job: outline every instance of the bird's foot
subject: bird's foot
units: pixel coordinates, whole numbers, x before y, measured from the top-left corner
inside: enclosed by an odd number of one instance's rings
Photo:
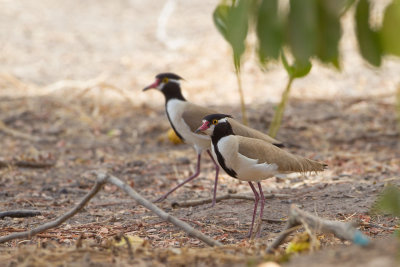
[[[260,238],[261,234],[261,229],[258,229],[256,233],[253,232],[253,229],[250,229],[248,233],[246,234],[245,238],[253,239],[256,238]]]
[[[206,209],[210,209],[214,207],[216,203],[216,201],[213,201],[211,205],[207,206],[206,205]]]
[[[247,234],[246,234],[245,238],[247,238],[251,239],[252,235],[252,230],[251,228]]]
[[[164,196],[161,197],[153,201],[153,203],[159,203],[165,200],[167,198]]]

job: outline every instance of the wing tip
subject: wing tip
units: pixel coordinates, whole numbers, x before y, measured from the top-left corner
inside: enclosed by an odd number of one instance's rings
[[[324,163],[322,163],[323,169],[324,170],[328,169],[328,164]]]
[[[282,148],[286,147],[284,143],[273,143],[273,145],[277,147]]]

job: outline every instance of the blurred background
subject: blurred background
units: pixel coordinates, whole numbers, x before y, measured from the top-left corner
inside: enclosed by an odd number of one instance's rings
[[[226,104],[238,105],[239,99],[230,48],[213,24],[212,13],[219,1],[148,0],[84,1],[73,0],[69,1],[43,0],[39,1],[20,0],[22,1],[0,0],[0,96],[14,97],[48,93],[69,95],[75,91],[74,84],[64,84],[59,82],[70,80],[86,83],[104,81],[126,92],[135,105],[145,104],[159,106],[164,100],[156,92],[142,93],[141,89],[152,81],[157,73],[169,71],[177,73],[187,80],[183,84],[184,94],[194,102],[211,105]],[[296,80],[291,91],[291,97],[335,99],[348,96],[358,96],[388,94],[393,93],[400,80],[400,65],[398,60],[388,58],[379,70],[368,66],[357,51],[352,15],[348,14],[343,20],[344,35],[340,43],[342,66],[342,72],[315,63],[311,72],[306,78]],[[246,103],[278,102],[287,80],[287,75],[281,64],[270,64],[264,72],[260,70],[253,52],[249,51],[244,55],[242,70],[243,87]],[[382,17],[383,8],[388,1],[375,1],[373,14],[378,24]],[[114,100],[123,99],[115,90],[102,88],[102,93]],[[250,44],[254,38],[250,35]]]
[[[164,96],[155,90],[142,93],[142,88],[153,82],[156,74],[163,72],[174,72],[186,79],[181,83],[184,96],[193,103],[216,107],[223,112],[241,117],[240,101],[231,48],[214,24],[213,15],[217,6],[235,13],[235,4],[247,1],[121,0],[35,0],[0,0],[0,210],[28,208],[43,210],[43,216],[27,218],[7,218],[0,221],[0,236],[41,225],[68,210],[93,187],[94,177],[85,176],[88,171],[104,169],[123,180],[149,200],[156,199],[194,172],[195,153],[190,145],[174,145],[168,133],[171,128],[164,111]],[[281,230],[291,204],[295,203],[319,216],[338,221],[359,220],[363,233],[374,238],[391,236],[398,222],[394,216],[374,216],[369,212],[381,191],[389,184],[399,184],[400,162],[399,122],[400,104],[400,60],[381,50],[383,61],[379,68],[375,68],[360,55],[358,43],[364,43],[368,50],[370,43],[358,42],[355,17],[360,6],[364,31],[376,42],[377,29],[382,29],[385,8],[390,2],[397,3],[398,18],[392,11],[390,23],[400,17],[400,0],[340,0],[353,5],[345,15],[335,14],[342,27],[343,35],[339,42],[339,58],[329,58],[324,66],[315,56],[322,51],[312,51],[312,70],[304,77],[295,77],[277,138],[293,153],[327,163],[330,169],[317,174],[303,175],[289,175],[287,179],[272,178],[262,182],[267,194],[286,194],[287,198],[272,197],[266,201],[266,216],[276,222],[263,224],[263,242],[270,242]],[[48,241],[75,248],[85,234],[87,240],[102,244],[121,233],[147,239],[149,248],[203,247],[200,242],[138,205],[134,207],[131,199],[112,185],[107,185],[86,208],[67,223],[44,235],[21,241],[35,248],[28,259],[26,251],[15,249],[22,244],[15,240],[3,245],[21,256],[0,253],[0,262],[26,258],[26,265],[38,258],[39,265],[44,261],[37,249]],[[262,250],[244,237],[250,218],[242,215],[253,211],[253,202],[231,199],[217,203],[217,208],[205,210],[204,205],[171,209],[171,203],[210,197],[214,181],[214,165],[206,158],[199,178],[183,187],[159,205],[175,216],[200,227],[204,233],[226,244],[238,244],[238,257],[248,266],[257,255],[259,263],[265,259]],[[246,50],[242,56],[240,73],[250,126],[267,133],[273,117],[289,79],[288,73],[281,62],[271,62],[261,68],[256,50],[257,37],[253,27],[246,39]],[[337,266],[337,259],[348,264],[351,257],[359,265],[383,254],[379,250],[376,257],[367,250],[355,253],[345,247],[346,253],[326,253],[325,258],[332,258],[333,266]],[[218,195],[230,193],[251,193],[247,184],[220,173]],[[290,0],[299,9],[291,9],[307,16],[309,11],[298,2],[327,7],[338,0]],[[70,261],[81,260],[87,265],[87,258],[100,261],[105,250],[87,257],[86,248],[80,258],[74,256]],[[344,245],[339,239],[327,235],[320,238],[322,246]],[[292,42],[290,48],[284,42],[279,48],[285,53],[299,44]],[[185,253],[179,253],[181,263],[172,266],[189,265]],[[338,20],[332,19],[333,32],[341,27]],[[395,45],[398,49],[397,34],[388,34]],[[321,260],[309,260],[306,266],[318,264]],[[332,37],[319,27],[319,35]],[[278,1],[283,10],[289,1]],[[291,23],[294,34],[300,24]],[[288,53],[289,63],[293,61],[294,53]],[[335,61],[340,63],[341,71],[333,66]],[[218,254],[214,266],[221,266]],[[193,259],[203,262],[195,252]],[[159,259],[165,264],[163,256],[150,259]],[[394,247],[386,244],[381,249]],[[307,47],[301,39],[300,46]],[[171,258],[179,255],[173,251]],[[252,1],[256,3],[275,1]]]

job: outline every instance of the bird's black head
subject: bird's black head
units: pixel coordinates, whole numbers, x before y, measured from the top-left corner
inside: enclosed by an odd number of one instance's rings
[[[213,137],[214,136],[225,136],[233,134],[232,128],[228,121],[227,122],[227,118],[232,118],[232,116],[231,115],[223,114],[212,114],[205,116],[202,121],[204,123],[195,131],[197,132],[201,131]]]
[[[155,76],[155,82],[144,88],[143,91],[145,91],[149,89],[157,89],[161,91],[164,95],[167,101],[170,99],[176,99],[185,100],[181,92],[180,84],[180,80],[184,80],[181,77],[173,73],[161,73]]]

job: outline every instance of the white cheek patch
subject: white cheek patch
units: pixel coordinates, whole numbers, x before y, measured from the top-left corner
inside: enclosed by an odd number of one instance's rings
[[[163,88],[163,87],[167,84],[161,81],[157,87],[158,90],[162,90]],[[180,85],[180,81],[176,79],[168,79],[168,83],[170,82],[175,83],[179,85]]]
[[[173,82],[178,84],[179,86],[180,82],[180,81],[176,79],[169,79],[168,82]]]
[[[227,119],[225,118],[221,119],[217,122],[220,123],[227,122]]]
[[[209,128],[204,131],[206,134],[211,136],[212,135],[214,131],[215,125],[211,125]]]

